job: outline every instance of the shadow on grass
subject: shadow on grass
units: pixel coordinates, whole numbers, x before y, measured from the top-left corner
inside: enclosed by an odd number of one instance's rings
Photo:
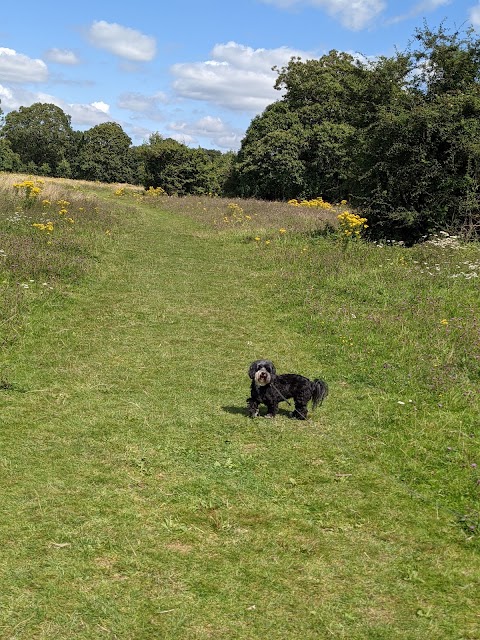
[[[0,380],[0,391],[11,392],[15,392],[26,393],[27,389],[21,386],[14,382],[10,382],[4,379]]]
[[[248,418],[247,410],[246,407],[232,406],[223,406],[222,409],[226,412],[235,415],[243,415]],[[290,417],[291,412],[281,408],[278,411],[277,415],[280,416]],[[260,413],[258,417],[264,417],[267,411],[266,407],[260,407]]]

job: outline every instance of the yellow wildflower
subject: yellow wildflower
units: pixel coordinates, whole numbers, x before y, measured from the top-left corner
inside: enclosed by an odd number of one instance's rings
[[[312,208],[332,209],[333,205],[323,200],[323,198],[319,196],[319,197],[309,200],[304,199],[300,201],[293,199],[288,201],[288,204],[295,206],[302,206]]]
[[[339,220],[341,233],[347,237],[351,237],[360,238],[362,231],[368,228],[367,219],[359,216],[348,211],[344,211],[344,212],[338,215],[337,218]]]
[[[50,233],[53,231],[54,227],[53,223],[50,221],[46,221],[48,222],[44,224],[42,223],[33,223],[32,225],[33,227],[38,229],[41,231],[47,231],[45,232]]]

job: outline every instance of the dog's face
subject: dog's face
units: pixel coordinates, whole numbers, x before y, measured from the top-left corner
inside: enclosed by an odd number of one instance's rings
[[[268,360],[259,360],[254,362],[250,365],[249,372],[249,377],[259,386],[267,386],[272,381],[272,377],[276,374],[275,368],[272,362]]]

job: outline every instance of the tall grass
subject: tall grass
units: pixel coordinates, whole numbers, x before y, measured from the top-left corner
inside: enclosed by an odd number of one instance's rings
[[[117,219],[117,213],[110,207],[102,206],[101,200],[92,193],[92,184],[86,192],[84,184],[68,180],[38,179],[23,175],[0,174],[0,345],[8,344],[18,336],[29,306],[37,303],[54,292],[58,294],[85,276],[97,262],[99,253],[108,245]]]

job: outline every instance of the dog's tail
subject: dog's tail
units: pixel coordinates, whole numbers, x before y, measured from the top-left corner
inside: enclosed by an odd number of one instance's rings
[[[328,395],[328,386],[326,382],[322,380],[317,378],[312,381],[312,409],[315,409],[319,404],[321,405],[323,401]]]

